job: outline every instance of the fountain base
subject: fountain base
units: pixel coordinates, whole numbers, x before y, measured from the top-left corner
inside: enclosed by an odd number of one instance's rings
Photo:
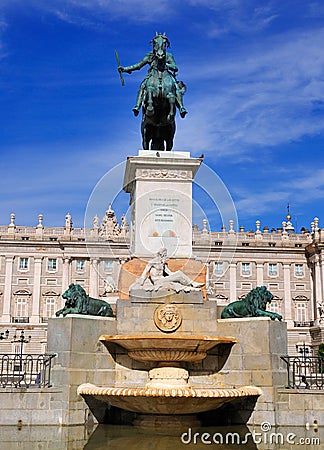
[[[187,385],[187,387],[154,387],[146,386],[142,388],[136,387],[130,387],[126,388],[118,387],[98,387],[91,384],[87,383],[79,386],[77,393],[84,397],[91,396],[110,405],[129,411],[145,414],[172,415],[194,414],[219,408],[226,403],[234,401],[240,398],[255,397],[259,397],[262,393],[261,389],[253,386],[246,386],[238,388],[227,388],[223,389],[211,388],[194,388]]]

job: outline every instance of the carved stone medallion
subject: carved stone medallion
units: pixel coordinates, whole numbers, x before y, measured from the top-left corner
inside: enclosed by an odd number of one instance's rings
[[[154,323],[161,331],[166,332],[173,332],[177,330],[180,326],[182,321],[182,316],[179,310],[175,304],[163,304],[156,308],[154,315]]]

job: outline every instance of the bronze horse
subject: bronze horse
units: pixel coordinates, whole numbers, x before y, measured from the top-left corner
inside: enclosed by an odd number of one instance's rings
[[[139,63],[126,67],[119,66],[119,71],[130,73],[143,67],[144,65],[149,64],[150,68],[147,75],[141,84],[133,111],[136,117],[141,109],[143,114],[141,128],[143,149],[162,150],[171,150],[173,146],[173,140],[176,128],[175,123],[176,106],[180,111],[180,115],[184,118],[187,112],[183,105],[182,97],[185,91],[185,87],[183,83],[177,81],[175,75],[178,70],[172,54],[166,51],[170,44],[168,39],[165,34],[156,34],[152,41],[153,47],[153,51],[148,53]]]

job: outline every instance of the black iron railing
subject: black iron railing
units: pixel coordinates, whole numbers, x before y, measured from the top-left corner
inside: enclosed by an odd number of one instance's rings
[[[0,388],[13,387],[21,387],[25,388],[36,387],[51,387],[51,373],[52,361],[56,354],[39,354],[37,355],[33,354],[0,354]]]
[[[314,321],[294,321],[294,327],[313,327],[314,325]]]
[[[11,322],[14,323],[29,323],[29,317],[11,317]]]
[[[324,389],[324,359],[319,357],[303,355],[301,356],[282,356],[281,359],[287,364],[288,382],[288,387],[294,389]]]

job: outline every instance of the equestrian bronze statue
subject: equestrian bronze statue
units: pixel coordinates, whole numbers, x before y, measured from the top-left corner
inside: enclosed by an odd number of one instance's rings
[[[134,115],[137,116],[142,106],[142,122],[141,126],[142,138],[142,145],[144,150],[171,150],[173,146],[173,140],[176,128],[175,123],[176,108],[178,108],[181,117],[184,118],[187,112],[183,104],[183,96],[186,90],[185,84],[181,81],[177,81],[176,74],[178,70],[173,55],[165,50],[171,45],[165,34],[156,34],[152,41],[153,51],[147,53],[145,57],[139,62],[133,65],[125,67],[120,65],[118,54],[116,53],[118,68],[121,77],[122,85],[124,81],[122,75],[123,72],[130,73],[143,67],[148,64],[150,67],[146,76],[142,82],[139,89],[135,105],[133,109]]]

